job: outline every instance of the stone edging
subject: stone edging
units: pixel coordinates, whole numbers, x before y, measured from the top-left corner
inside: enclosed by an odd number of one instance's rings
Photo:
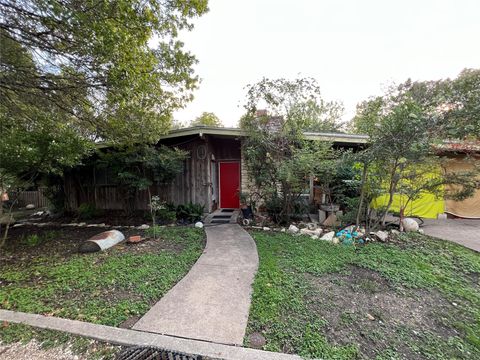
[[[203,356],[215,359],[240,360],[301,360],[300,356],[265,351],[208,342],[175,337],[139,331],[89,323],[80,321],[12,311],[0,309],[0,321],[25,324],[39,328],[60,331],[118,345],[156,346],[164,349]]]

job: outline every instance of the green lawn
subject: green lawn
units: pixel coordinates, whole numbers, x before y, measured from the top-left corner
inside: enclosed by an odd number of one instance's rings
[[[183,227],[169,227],[160,229],[160,240],[149,240],[142,244],[134,245],[118,245],[106,251],[92,254],[80,254],[69,249],[78,248],[78,242],[72,243],[72,237],[82,235],[68,233],[69,229],[50,231],[35,235],[40,241],[24,241],[34,235],[18,235],[18,239],[12,239],[10,248],[2,256],[0,276],[0,308],[25,312],[50,315],[108,325],[117,326],[129,318],[142,315],[187,273],[202,252],[204,241],[204,231],[198,229]],[[14,246],[22,243],[27,244],[20,248]],[[94,229],[90,232],[99,232]]]
[[[307,237],[293,237],[286,234],[262,232],[253,232],[260,258],[260,267],[254,283],[254,293],[245,342],[248,347],[248,335],[259,331],[268,341],[263,349],[299,354],[303,356],[330,359],[355,359],[359,358],[388,359],[467,359],[480,358],[480,255],[455,244],[429,238],[420,234],[402,235],[395,242],[387,244],[375,243],[358,248],[332,244]]]

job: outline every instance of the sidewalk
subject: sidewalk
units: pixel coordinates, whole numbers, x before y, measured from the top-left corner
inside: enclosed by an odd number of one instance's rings
[[[186,276],[175,286],[134,325],[133,329],[142,331],[225,344],[242,345],[248,318],[252,290],[251,286],[258,266],[258,256],[255,243],[248,233],[236,224],[223,224],[205,228],[207,235],[207,244],[204,252]]]

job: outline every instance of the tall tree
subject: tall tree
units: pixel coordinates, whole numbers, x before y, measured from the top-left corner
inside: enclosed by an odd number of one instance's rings
[[[191,122],[190,126],[195,126],[202,125],[216,127],[223,127],[223,125],[220,119],[212,112],[203,112],[201,115]]]
[[[152,141],[169,127],[172,111],[182,106],[191,99],[191,92],[197,84],[197,78],[193,74],[194,56],[183,50],[183,45],[177,38],[179,30],[193,28],[189,20],[207,11],[207,0],[186,1],[134,0],[106,1],[7,0],[0,2],[0,25],[2,42],[11,42],[13,46],[2,48],[1,72],[11,75],[0,77],[0,95],[5,108],[18,108],[17,96],[41,97],[52,108],[66,116],[75,118],[78,127],[86,131],[93,137],[115,141],[138,139],[144,141]],[[18,57],[18,53],[26,50],[33,61],[14,64],[8,59]],[[152,38],[158,40],[158,45],[153,48],[148,45]],[[28,116],[19,110],[17,116]]]

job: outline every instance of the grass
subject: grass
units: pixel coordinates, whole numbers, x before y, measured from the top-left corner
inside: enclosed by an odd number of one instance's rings
[[[106,360],[110,359],[114,359],[116,353],[119,351],[120,347],[103,343],[86,338],[72,335],[65,333],[56,331],[36,329],[27,325],[19,324],[5,324],[0,327],[0,344],[6,345],[18,342],[25,344],[34,339],[40,344],[40,348],[45,350],[56,347],[65,348],[69,347],[72,353],[76,355],[86,355],[87,359],[95,360],[100,359]]]
[[[114,247],[104,252],[89,254],[74,254],[66,257],[61,254],[45,256],[40,253],[27,262],[21,260],[2,264],[2,270],[0,274],[0,308],[25,312],[43,314],[113,326],[117,326],[130,317],[142,315],[176,283],[185,275],[202,252],[204,237],[203,230],[183,227],[169,227],[160,229],[160,241],[168,245],[162,250],[139,252],[130,251],[123,245]],[[35,246],[37,240],[27,240],[28,246]]]
[[[480,358],[480,290],[478,279],[480,272],[480,255],[474,252],[452,243],[432,239],[419,234],[401,235],[397,242],[387,244],[375,243],[360,247],[334,245],[302,236],[296,237],[277,233],[253,232],[260,258],[260,266],[256,277],[247,333],[260,332],[267,338],[266,350],[296,353],[308,358],[343,359],[372,358],[380,359],[415,358],[427,359]],[[396,309],[376,307],[372,313],[376,318],[376,322],[369,322],[362,313],[355,312],[358,297],[328,301],[330,295],[323,286],[315,287],[314,282],[330,277],[330,285],[343,289],[350,289],[353,294],[363,294],[366,299],[388,295],[392,299],[422,306],[422,296],[433,299],[432,309],[423,309],[421,321],[425,325],[421,330],[410,323],[398,321],[393,322],[382,310],[395,314]],[[387,292],[380,292],[377,282],[367,278],[363,278],[348,282],[356,268],[367,269],[387,283]],[[326,319],[331,311],[339,307],[340,315],[334,323],[329,323]],[[332,336],[332,328],[339,330],[337,336]],[[440,330],[448,332],[447,338]],[[245,341],[248,346],[248,335]]]

